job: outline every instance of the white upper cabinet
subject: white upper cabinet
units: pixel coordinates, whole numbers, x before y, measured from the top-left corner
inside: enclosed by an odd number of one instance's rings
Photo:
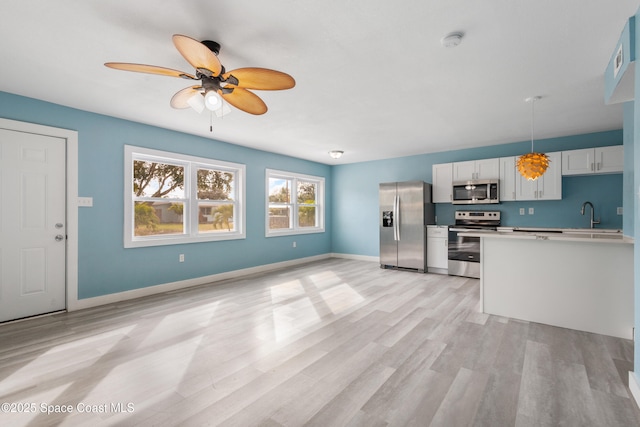
[[[554,152],[552,153],[546,153],[549,158],[549,166],[546,172],[536,180],[530,181],[520,175],[516,171],[516,200],[562,200],[562,152]]]
[[[624,148],[622,145],[565,151],[562,154],[562,175],[583,175],[594,174],[617,173],[622,173],[624,168]]]
[[[612,146],[596,148],[595,151],[596,169],[596,173],[623,173],[624,167],[624,145],[619,145],[617,146]]]
[[[500,194],[500,201],[516,201],[516,195],[516,157],[512,156],[510,157],[504,157],[499,159],[500,165],[500,180],[499,184]]]
[[[500,163],[498,158],[478,160],[453,163],[453,182],[483,179],[499,179],[500,175]]]
[[[453,163],[446,163],[444,164],[434,164],[432,167],[432,203],[451,203],[452,199],[452,173]]]

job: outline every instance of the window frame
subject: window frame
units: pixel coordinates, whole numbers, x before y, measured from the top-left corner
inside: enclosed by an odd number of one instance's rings
[[[246,239],[246,166],[241,164],[134,146],[124,145],[124,248],[130,248],[182,244],[218,241]],[[184,203],[183,218],[184,234],[174,234],[146,236],[134,236],[135,207],[135,201],[149,199],[148,197],[138,197],[133,194],[133,167],[134,161],[151,161],[184,167],[184,199],[169,198],[165,199]],[[200,233],[198,229],[198,203],[201,201],[214,203],[223,201],[212,201],[204,199],[198,199],[197,176],[198,169],[211,169],[234,173],[234,195],[233,200],[225,200],[223,204],[234,204],[234,224],[235,230],[230,232]]]
[[[270,237],[294,235],[320,233],[325,232],[325,178],[323,177],[278,170],[272,169],[266,169],[265,176],[265,236]],[[270,220],[269,209],[275,206],[269,201],[270,192],[269,190],[270,182],[270,178],[275,178],[288,179],[292,181],[292,188],[296,190],[290,192],[290,203],[286,204],[282,204],[282,206],[291,206],[291,210],[292,224],[290,228],[270,230]],[[298,181],[316,183],[316,203],[312,205],[298,203]],[[300,227],[298,223],[298,216],[299,208],[306,206],[314,206],[316,210],[317,225],[314,227]]]

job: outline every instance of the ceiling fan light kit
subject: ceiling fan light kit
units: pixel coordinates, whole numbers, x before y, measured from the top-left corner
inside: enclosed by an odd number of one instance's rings
[[[210,90],[206,93],[204,97],[204,104],[207,109],[211,111],[214,111],[218,109],[222,106],[222,99],[220,95],[215,91]]]
[[[176,93],[172,98],[170,104],[173,108],[181,109],[190,107],[199,112],[203,111],[204,107],[212,111],[219,111],[224,114],[220,107],[224,105],[223,100],[235,107],[250,114],[259,115],[267,112],[267,107],[261,98],[254,94],[251,90],[283,90],[293,88],[296,84],[294,78],[285,73],[269,69],[253,67],[237,69],[227,72],[217,57],[220,50],[220,44],[216,42],[207,40],[201,42],[186,36],[177,34],[172,37],[175,47],[184,58],[195,70],[195,75],[178,70],[149,65],[128,63],[108,62],[103,65],[114,69],[162,75],[192,80],[200,80],[201,85],[188,87]]]

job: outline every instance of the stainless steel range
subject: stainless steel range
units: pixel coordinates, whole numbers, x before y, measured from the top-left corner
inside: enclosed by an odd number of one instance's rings
[[[449,275],[463,276],[476,278],[480,278],[480,237],[470,237],[459,235],[464,232],[481,229],[488,230],[496,230],[500,225],[500,211],[455,211],[455,224],[449,227],[448,262],[448,271]]]

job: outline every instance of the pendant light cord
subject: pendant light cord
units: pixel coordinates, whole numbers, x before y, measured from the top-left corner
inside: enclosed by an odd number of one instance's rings
[[[532,104],[531,111],[531,151],[533,154],[534,150],[534,105],[537,98],[538,97],[532,97],[531,100],[531,106]]]

